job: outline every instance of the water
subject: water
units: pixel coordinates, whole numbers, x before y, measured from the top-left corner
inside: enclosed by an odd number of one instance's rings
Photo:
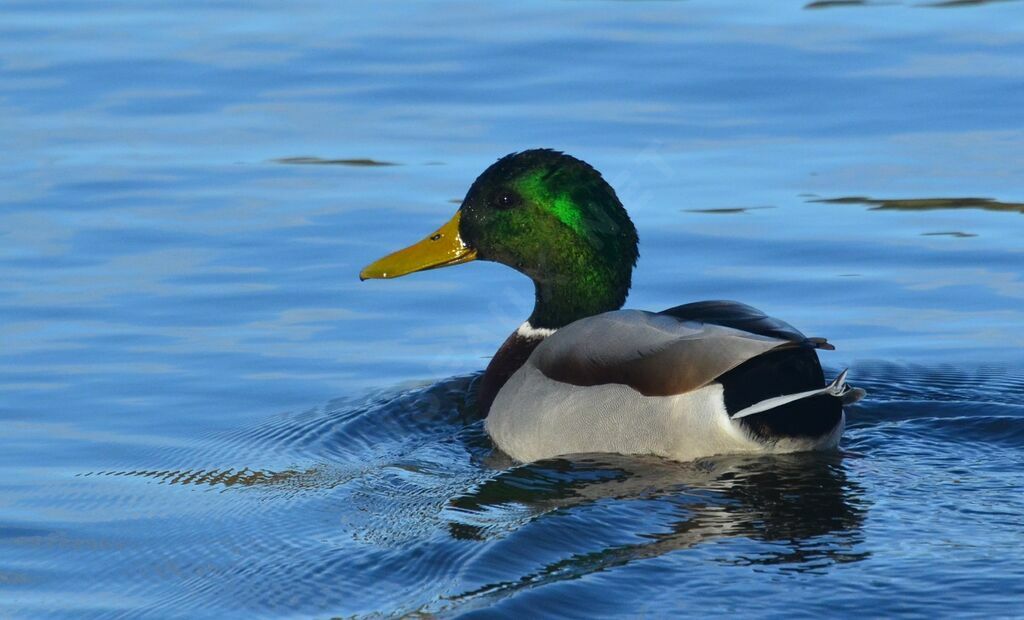
[[[410,614],[691,615],[1017,615],[1024,590],[1024,206],[1024,64],[1024,4],[1016,2],[821,3],[781,2],[334,3],[72,2],[7,0],[0,9],[0,573],[0,617],[318,617]],[[596,165],[617,188],[641,233],[641,256],[628,306],[655,309],[706,298],[743,299],[838,345],[823,357],[829,377],[846,366],[870,397],[849,410],[850,427],[839,453],[765,458],[715,458],[689,464],[606,456],[516,466],[495,455],[473,412],[472,383],[494,349],[530,311],[532,288],[522,275],[482,262],[389,282],[358,282],[363,264],[422,236],[446,220],[477,173],[504,153],[535,146],[561,148]]]

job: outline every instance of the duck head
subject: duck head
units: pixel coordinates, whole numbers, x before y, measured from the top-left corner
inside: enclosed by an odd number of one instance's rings
[[[620,308],[625,300],[638,254],[636,230],[611,186],[587,163],[554,150],[538,149],[507,155],[486,169],[470,187],[458,211],[450,221],[418,243],[377,260],[360,273],[361,279],[400,277],[409,273],[484,259],[504,264],[532,278],[536,288],[536,304],[528,323],[535,328],[556,329],[581,318]]]

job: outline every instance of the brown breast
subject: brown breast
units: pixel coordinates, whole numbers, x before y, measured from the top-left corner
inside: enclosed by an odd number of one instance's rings
[[[543,337],[539,336],[524,337],[517,332],[513,332],[494,355],[487,367],[478,389],[478,410],[481,417],[485,417],[498,393],[507,381],[526,361],[535,348],[543,341]]]

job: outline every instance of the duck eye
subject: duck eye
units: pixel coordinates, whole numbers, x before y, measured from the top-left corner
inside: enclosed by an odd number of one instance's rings
[[[506,210],[516,207],[519,204],[520,200],[519,196],[515,192],[505,191],[497,194],[493,202],[495,208]]]

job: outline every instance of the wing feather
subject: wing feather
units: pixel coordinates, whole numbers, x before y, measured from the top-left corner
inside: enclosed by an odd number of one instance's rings
[[[682,320],[696,321],[715,324],[765,336],[783,339],[811,346],[819,349],[832,350],[836,348],[823,338],[813,337],[809,338],[785,321],[768,315],[753,307],[739,302],[726,300],[711,300],[689,303],[664,310],[660,314],[672,316]]]
[[[681,319],[671,315],[632,310],[620,310],[582,319],[562,328],[539,345],[530,359],[546,376],[554,380],[581,386],[615,383],[627,385],[648,396],[668,396],[696,390],[750,359],[771,350],[801,345],[806,339],[800,341],[755,333],[713,323]]]

